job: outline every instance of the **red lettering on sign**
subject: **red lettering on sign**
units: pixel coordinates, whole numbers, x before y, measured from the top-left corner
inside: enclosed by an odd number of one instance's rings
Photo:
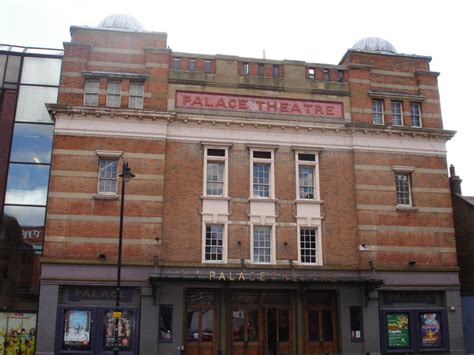
[[[182,108],[191,108],[195,109],[242,112],[266,113],[277,114],[289,114],[299,116],[319,117],[323,116],[344,119],[343,102],[330,102],[292,99],[286,98],[255,97],[249,96],[233,95],[184,91],[177,91],[175,103],[177,109]]]

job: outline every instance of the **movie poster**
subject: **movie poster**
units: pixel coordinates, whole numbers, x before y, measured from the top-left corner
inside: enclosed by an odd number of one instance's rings
[[[420,314],[421,341],[421,346],[427,348],[438,347],[442,347],[442,337],[441,326],[440,313],[436,312],[425,312]]]
[[[65,350],[89,350],[91,345],[90,331],[91,323],[91,310],[66,310],[64,320],[64,329],[63,346]]]
[[[32,313],[0,312],[0,355],[18,354],[23,355],[34,355],[36,336],[36,314]]]
[[[387,326],[388,336],[388,346],[391,348],[406,348],[410,347],[409,324],[409,319],[407,313],[392,313],[386,315]]]
[[[120,346],[120,350],[131,350],[131,342],[133,323],[133,315],[131,311],[122,311],[122,315],[119,319],[118,328],[118,339]],[[104,334],[105,340],[105,350],[111,350],[114,348],[115,340],[115,336],[116,318],[113,317],[113,311],[105,312],[104,324],[105,330]]]

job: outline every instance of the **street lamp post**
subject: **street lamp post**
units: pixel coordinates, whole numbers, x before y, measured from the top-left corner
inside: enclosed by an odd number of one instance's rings
[[[125,187],[126,183],[136,176],[131,172],[127,162],[124,162],[122,172],[119,176],[122,180],[121,191],[121,195],[119,237],[117,269],[116,292],[116,303],[113,315],[115,318],[115,334],[114,343],[113,354],[118,354],[120,349],[119,334],[119,321],[121,317],[122,313],[120,307],[121,285],[121,277],[122,255],[123,227],[124,209],[125,191]]]

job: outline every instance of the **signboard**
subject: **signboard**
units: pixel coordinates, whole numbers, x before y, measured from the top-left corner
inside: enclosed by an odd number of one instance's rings
[[[246,112],[272,114],[294,115],[298,116],[315,117],[344,118],[343,109],[343,102],[337,102],[305,100],[254,96],[232,95],[227,95],[211,93],[196,92],[176,91],[176,108],[223,111]]]
[[[440,313],[436,312],[425,312],[420,314],[420,320],[421,342],[421,346],[425,348],[442,347],[442,337],[441,326]]]
[[[405,348],[410,347],[409,324],[409,320],[408,313],[391,313],[386,315],[387,328],[388,334],[388,344],[389,348]]]
[[[133,319],[133,315],[131,311],[123,311],[118,319],[118,337],[119,345],[122,351],[131,350],[131,343]],[[112,350],[115,345],[115,330],[117,319],[114,314],[114,311],[110,311],[105,313],[104,325],[105,329],[104,335],[105,339],[105,346],[106,350]]]

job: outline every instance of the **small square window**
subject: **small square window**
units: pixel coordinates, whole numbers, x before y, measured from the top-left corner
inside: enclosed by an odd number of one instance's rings
[[[144,84],[142,83],[131,82],[130,84],[129,93],[129,108],[139,109],[143,109],[144,89]]]
[[[330,69],[323,69],[323,80],[326,81],[330,81],[329,70]]]
[[[106,103],[108,107],[120,107],[121,105],[121,82],[119,81],[109,81],[107,87],[107,101]]]
[[[411,123],[412,127],[420,127],[422,126],[421,117],[421,107],[419,103],[410,103],[410,107]]]
[[[85,84],[84,97],[84,105],[87,106],[98,106],[99,85],[99,81],[97,80],[86,80]]]
[[[248,76],[249,74],[249,63],[242,63],[242,75],[244,76]]]
[[[280,66],[278,65],[273,65],[272,70],[272,76],[276,78],[280,77]]]
[[[383,100],[375,99],[372,102],[373,123],[379,125],[383,125],[384,123],[384,109]]]
[[[403,113],[402,102],[396,101],[392,101],[391,103],[392,123],[393,126],[403,126]]]
[[[176,70],[180,70],[181,68],[181,62],[180,58],[173,58],[173,69]]]
[[[196,71],[196,59],[189,59],[188,67],[189,71],[193,72]]]
[[[260,63],[259,63],[257,67],[257,75],[261,77],[265,76],[264,75],[264,64]]]
[[[316,79],[316,69],[314,68],[308,68],[308,80],[313,81]]]
[[[204,72],[206,73],[210,73],[212,70],[212,61],[210,60],[205,60],[204,63]]]

